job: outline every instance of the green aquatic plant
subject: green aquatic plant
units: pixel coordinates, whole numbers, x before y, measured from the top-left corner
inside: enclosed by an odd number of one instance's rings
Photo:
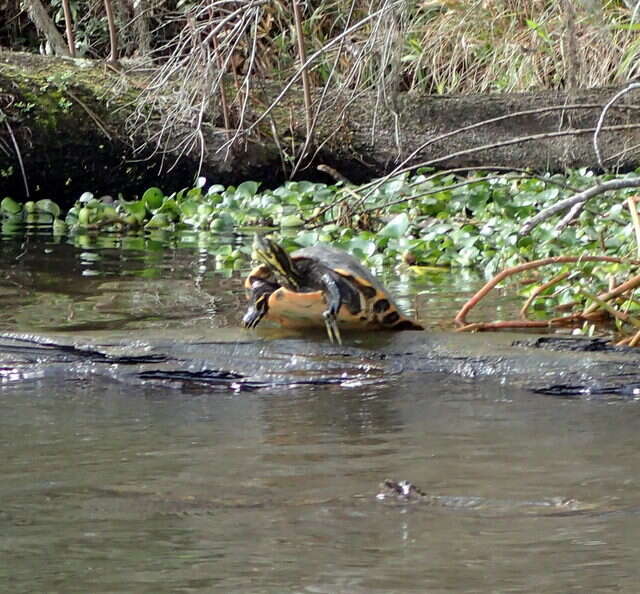
[[[593,333],[600,318],[628,344],[640,344],[638,302],[633,294],[640,285],[636,271],[640,240],[640,217],[636,214],[634,187],[619,188],[636,182],[637,173],[598,176],[584,168],[561,175],[532,175],[525,172],[437,172],[425,170],[359,186],[292,181],[272,190],[253,180],[226,187],[199,178],[195,186],[167,194],[159,187],[150,187],[138,197],[97,197],[88,191],[82,194],[62,219],[59,206],[51,199],[20,203],[7,196],[0,203],[3,233],[14,234],[26,226],[50,227],[56,241],[64,236],[83,249],[106,244],[157,246],[160,251],[170,238],[179,245],[206,251],[214,257],[216,272],[227,275],[250,266],[251,244],[241,237],[257,231],[277,236],[277,241],[288,251],[325,242],[344,249],[375,270],[391,266],[403,267],[407,273],[426,274],[441,268],[470,268],[495,279],[508,270],[522,271],[519,276],[504,276],[504,282],[526,299],[521,315],[524,321],[489,322],[481,328],[533,327],[580,322],[584,333]],[[548,218],[533,226],[531,220],[547,209],[589,188],[602,187],[610,180],[617,188],[585,204],[570,219]],[[610,286],[626,288],[624,292],[608,297]],[[534,262],[544,262],[544,266],[532,268]],[[464,327],[476,329],[475,322]]]
[[[424,170],[412,176],[403,175],[357,187],[292,180],[275,189],[262,188],[258,181],[246,181],[235,187],[209,183],[201,177],[193,187],[166,194],[160,187],[150,187],[137,198],[96,197],[90,192],[83,193],[63,217],[71,237],[87,233],[134,233],[192,231],[204,238],[198,243],[211,244],[213,253],[221,248],[214,239],[221,234],[250,233],[257,229],[277,234],[288,249],[324,242],[343,247],[372,267],[405,263],[413,267],[432,266],[476,268],[489,277],[504,267],[540,258],[587,253],[620,256],[633,254],[636,250],[632,223],[623,202],[634,190],[621,190],[599,197],[597,207],[587,204],[572,223],[558,230],[555,220],[544,221],[525,235],[521,231],[524,223],[544,208],[612,176],[596,176],[588,170],[574,170],[565,175],[534,176],[521,172],[494,174],[490,172],[455,173]],[[53,200],[21,203],[6,197],[0,204],[3,222],[15,224],[55,224],[61,233],[60,209]],[[227,265],[246,266],[250,250],[246,247],[222,256]]]
[[[25,225],[55,226],[58,231],[60,230],[60,225],[65,223],[60,220],[61,209],[55,202],[49,199],[41,199],[36,202],[28,201],[23,204],[16,201],[9,197],[4,197],[0,203],[0,213],[4,228],[11,228],[18,229]]]

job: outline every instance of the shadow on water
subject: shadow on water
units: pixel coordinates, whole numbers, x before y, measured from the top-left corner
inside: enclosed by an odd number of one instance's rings
[[[617,381],[629,387],[638,373],[636,358],[624,352],[587,353],[512,346],[514,335],[461,336],[438,331],[472,289],[472,280],[399,278],[389,284],[432,328],[431,332],[366,336],[350,333],[344,347],[330,346],[321,332],[305,337],[270,328],[250,333],[237,328],[244,308],[240,275],[231,275],[197,242],[170,238],[144,243],[74,246],[37,237],[1,241],[0,322],[0,454],[4,463],[0,491],[0,581],[12,592],[312,592],[343,593],[482,592],[636,592],[638,579],[640,437],[636,396],[608,389]],[[417,502],[376,499],[380,482],[387,477],[414,481],[427,495]],[[532,390],[562,384],[587,386],[572,399],[543,396]]]

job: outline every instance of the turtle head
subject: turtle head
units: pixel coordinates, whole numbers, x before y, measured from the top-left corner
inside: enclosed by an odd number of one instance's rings
[[[266,265],[285,281],[292,289],[297,290],[301,287],[301,281],[294,262],[286,250],[277,243],[270,239],[256,234],[253,243],[253,257]]]
[[[250,272],[245,282],[245,286],[249,303],[249,306],[242,320],[242,325],[246,328],[255,328],[267,314],[269,309],[269,300],[271,296],[280,286],[274,279],[271,268],[265,264],[262,264]]]

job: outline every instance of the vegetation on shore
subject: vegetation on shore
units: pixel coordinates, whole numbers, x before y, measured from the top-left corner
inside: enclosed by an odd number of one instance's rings
[[[363,116],[373,135],[384,114],[397,121],[401,95],[418,96],[453,94],[506,93],[550,89],[566,91],[623,84],[637,76],[640,51],[637,3],[627,0],[588,2],[533,0],[440,0],[415,3],[403,0],[303,3],[298,0],[273,0],[234,4],[223,0],[168,3],[150,2],[130,5],[112,0],[96,4],[85,0],[53,2],[7,0],[7,22],[0,26],[0,45],[34,52],[44,39],[56,54],[107,60],[112,71],[123,73],[115,89],[119,93],[140,82],[126,72],[144,72],[144,81],[136,95],[137,108],[127,121],[127,134],[136,140],[136,149],[176,155],[204,155],[204,143],[227,155],[249,139],[272,140],[278,145],[284,174],[293,174],[312,161],[318,144],[339,139],[339,125],[329,137],[322,128],[322,113],[344,114],[349,104],[364,93],[370,93],[376,103]],[[287,93],[296,95],[297,104],[290,117],[278,117],[275,110]],[[407,151],[397,128],[398,152]]]
[[[587,170],[575,170],[567,176],[555,175],[534,176],[525,172],[495,173],[480,171],[467,175],[424,171],[414,175],[403,175],[357,187],[340,183],[333,185],[301,181],[289,182],[275,189],[261,189],[259,182],[247,181],[237,186],[208,185],[203,177],[196,186],[166,195],[159,187],[150,187],[137,199],[98,197],[86,191],[65,214],[52,199],[21,204],[6,196],[2,201],[3,232],[8,233],[28,225],[50,225],[54,234],[80,235],[102,233],[138,234],[154,230],[173,232],[187,229],[207,234],[250,232],[255,229],[278,234],[290,248],[326,242],[342,247],[373,266],[400,264],[476,268],[491,276],[501,268],[540,258],[598,252],[604,255],[633,257],[637,250],[633,224],[624,201],[637,192],[633,188],[623,189],[600,198],[597,205],[587,204],[575,220],[558,231],[557,220],[547,220],[523,235],[522,226],[543,209],[596,184],[613,179],[636,179],[636,174],[598,176]],[[236,268],[246,264],[247,249],[239,248],[234,254]]]

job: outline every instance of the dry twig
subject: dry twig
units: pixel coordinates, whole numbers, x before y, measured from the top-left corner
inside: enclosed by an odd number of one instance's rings
[[[521,318],[526,319],[527,317],[527,310],[542,292],[561,282],[570,276],[571,272],[564,272],[558,275],[557,275],[548,281],[536,287],[521,308],[520,313]]]

